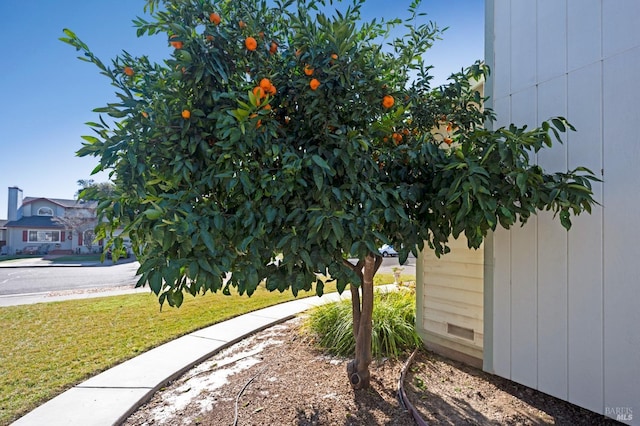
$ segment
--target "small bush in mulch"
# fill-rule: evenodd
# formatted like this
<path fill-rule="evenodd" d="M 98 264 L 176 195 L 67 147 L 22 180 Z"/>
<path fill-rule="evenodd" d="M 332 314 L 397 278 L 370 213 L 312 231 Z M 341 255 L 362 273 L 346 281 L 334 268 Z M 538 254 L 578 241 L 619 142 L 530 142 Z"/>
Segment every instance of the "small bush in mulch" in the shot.
<path fill-rule="evenodd" d="M 396 291 L 387 292 L 377 291 L 374 297 L 372 341 L 372 355 L 376 358 L 390 357 L 395 358 L 421 345 L 421 340 L 415 329 L 415 292 L 403 289 Z M 305 322 L 305 329 L 311 332 L 317 340 L 318 345 L 332 354 L 346 357 L 354 355 L 355 341 L 352 330 L 353 319 L 350 299 L 315 307 L 310 313 Z"/>

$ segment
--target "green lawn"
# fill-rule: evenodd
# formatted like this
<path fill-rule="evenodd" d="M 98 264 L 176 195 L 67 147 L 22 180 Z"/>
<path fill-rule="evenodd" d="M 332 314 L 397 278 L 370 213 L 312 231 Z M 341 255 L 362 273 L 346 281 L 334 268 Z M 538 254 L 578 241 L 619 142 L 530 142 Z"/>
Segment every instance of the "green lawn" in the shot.
<path fill-rule="evenodd" d="M 0 425 L 6 425 L 49 399 L 80 382 L 100 372 L 161 344 L 193 331 L 242 314 L 293 299 L 291 292 L 273 293 L 260 289 L 251 297 L 232 295 L 210 294 L 196 298 L 186 297 L 181 309 L 173 309 L 166 305 L 161 312 L 155 296 L 148 294 L 135 294 L 0 308 L 0 418 Z M 392 274 L 377 274 L 376 284 L 393 282 Z M 415 277 L 403 276 L 402 280 L 414 280 Z M 333 289 L 327 285 L 326 291 Z"/>
<path fill-rule="evenodd" d="M 56 257 L 51 259 L 52 263 L 71 262 L 76 262 L 80 261 L 89 262 L 100 261 L 101 255 L 99 254 L 92 254 L 88 255 L 71 255 Z M 107 261 L 111 262 L 110 260 Z"/>

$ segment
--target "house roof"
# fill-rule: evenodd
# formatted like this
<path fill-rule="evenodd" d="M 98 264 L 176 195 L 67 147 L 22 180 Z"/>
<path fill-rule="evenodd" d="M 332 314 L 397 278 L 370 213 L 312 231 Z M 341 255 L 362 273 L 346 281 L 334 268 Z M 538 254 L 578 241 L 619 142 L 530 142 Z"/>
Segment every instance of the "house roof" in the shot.
<path fill-rule="evenodd" d="M 65 229 L 64 225 L 53 221 L 53 217 L 49 216 L 30 216 L 28 217 L 22 217 L 21 219 L 14 221 L 9 221 L 4 225 L 8 228 L 10 227 L 15 228 L 17 227 L 22 228 L 42 228 Z"/>
<path fill-rule="evenodd" d="M 23 205 L 31 203 L 40 200 L 44 200 L 58 205 L 65 208 L 96 208 L 98 203 L 95 201 L 87 201 L 71 199 L 63 199 L 40 197 L 25 197 L 22 203 Z"/>

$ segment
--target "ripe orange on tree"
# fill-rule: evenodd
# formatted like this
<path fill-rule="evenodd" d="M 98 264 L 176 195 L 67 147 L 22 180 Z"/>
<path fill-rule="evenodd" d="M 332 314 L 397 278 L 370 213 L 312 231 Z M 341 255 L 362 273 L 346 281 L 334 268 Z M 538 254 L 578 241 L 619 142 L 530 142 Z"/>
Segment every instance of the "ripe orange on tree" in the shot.
<path fill-rule="evenodd" d="M 186 109 L 184 110 L 183 110 L 181 114 L 182 118 L 186 120 L 190 118 L 191 114 L 192 113 L 188 110 Z"/>
<path fill-rule="evenodd" d="M 181 49 L 184 45 L 182 41 L 176 40 L 179 37 L 176 35 L 172 35 L 170 38 L 170 45 L 176 49 Z"/>
<path fill-rule="evenodd" d="M 130 77 L 134 75 L 134 70 L 129 66 L 125 66 L 124 69 L 124 73 L 128 76 Z"/>
<path fill-rule="evenodd" d="M 387 109 L 391 108 L 394 104 L 395 103 L 395 99 L 390 95 L 385 95 L 383 98 L 382 103 L 383 107 Z"/>
<path fill-rule="evenodd" d="M 319 80 L 315 78 L 314 78 L 310 81 L 309 85 L 311 89 L 315 91 L 320 85 L 321 84 Z"/>
<path fill-rule="evenodd" d="M 304 68 L 304 74 L 308 76 L 309 76 L 313 75 L 314 69 L 312 68 L 307 64 Z"/>
<path fill-rule="evenodd" d="M 400 144 L 401 140 L 402 142 L 403 137 L 400 133 L 394 132 L 392 136 L 393 140 L 395 141 L 396 145 Z"/>
<path fill-rule="evenodd" d="M 245 39 L 245 44 L 246 48 L 250 51 L 255 51 L 257 48 L 257 43 L 256 39 L 250 36 Z"/>
<path fill-rule="evenodd" d="M 265 92 L 263 93 L 267 93 L 271 95 L 275 95 L 277 91 L 275 87 L 268 78 L 264 78 L 260 80 L 259 87 Z"/>
<path fill-rule="evenodd" d="M 268 92 L 272 86 L 272 85 L 271 81 L 267 78 L 263 78 L 262 80 L 261 78 L 259 85 L 263 90 Z"/>
<path fill-rule="evenodd" d="M 221 18 L 219 14 L 214 12 L 215 13 L 211 13 L 209 17 L 210 21 L 211 22 L 215 25 L 219 25 L 221 21 Z"/>
<path fill-rule="evenodd" d="M 261 86 L 256 86 L 253 90 L 253 94 L 259 99 L 263 99 L 266 96 L 265 91 Z"/>
<path fill-rule="evenodd" d="M 278 44 L 274 41 L 272 41 L 270 45 L 269 52 L 270 54 L 274 54 L 276 53 L 278 48 Z"/>

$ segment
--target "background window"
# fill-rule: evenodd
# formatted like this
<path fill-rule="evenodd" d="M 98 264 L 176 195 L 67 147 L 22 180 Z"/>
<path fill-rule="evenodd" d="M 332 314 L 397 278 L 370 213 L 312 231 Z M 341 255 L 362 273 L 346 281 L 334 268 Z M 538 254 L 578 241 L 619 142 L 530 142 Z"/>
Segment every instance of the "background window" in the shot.
<path fill-rule="evenodd" d="M 51 208 L 47 207 L 42 207 L 38 209 L 37 215 L 40 216 L 53 216 L 53 211 Z"/>
<path fill-rule="evenodd" d="M 60 242 L 60 231 L 32 231 L 34 230 L 30 231 L 29 230 L 28 239 L 29 242 Z"/>

